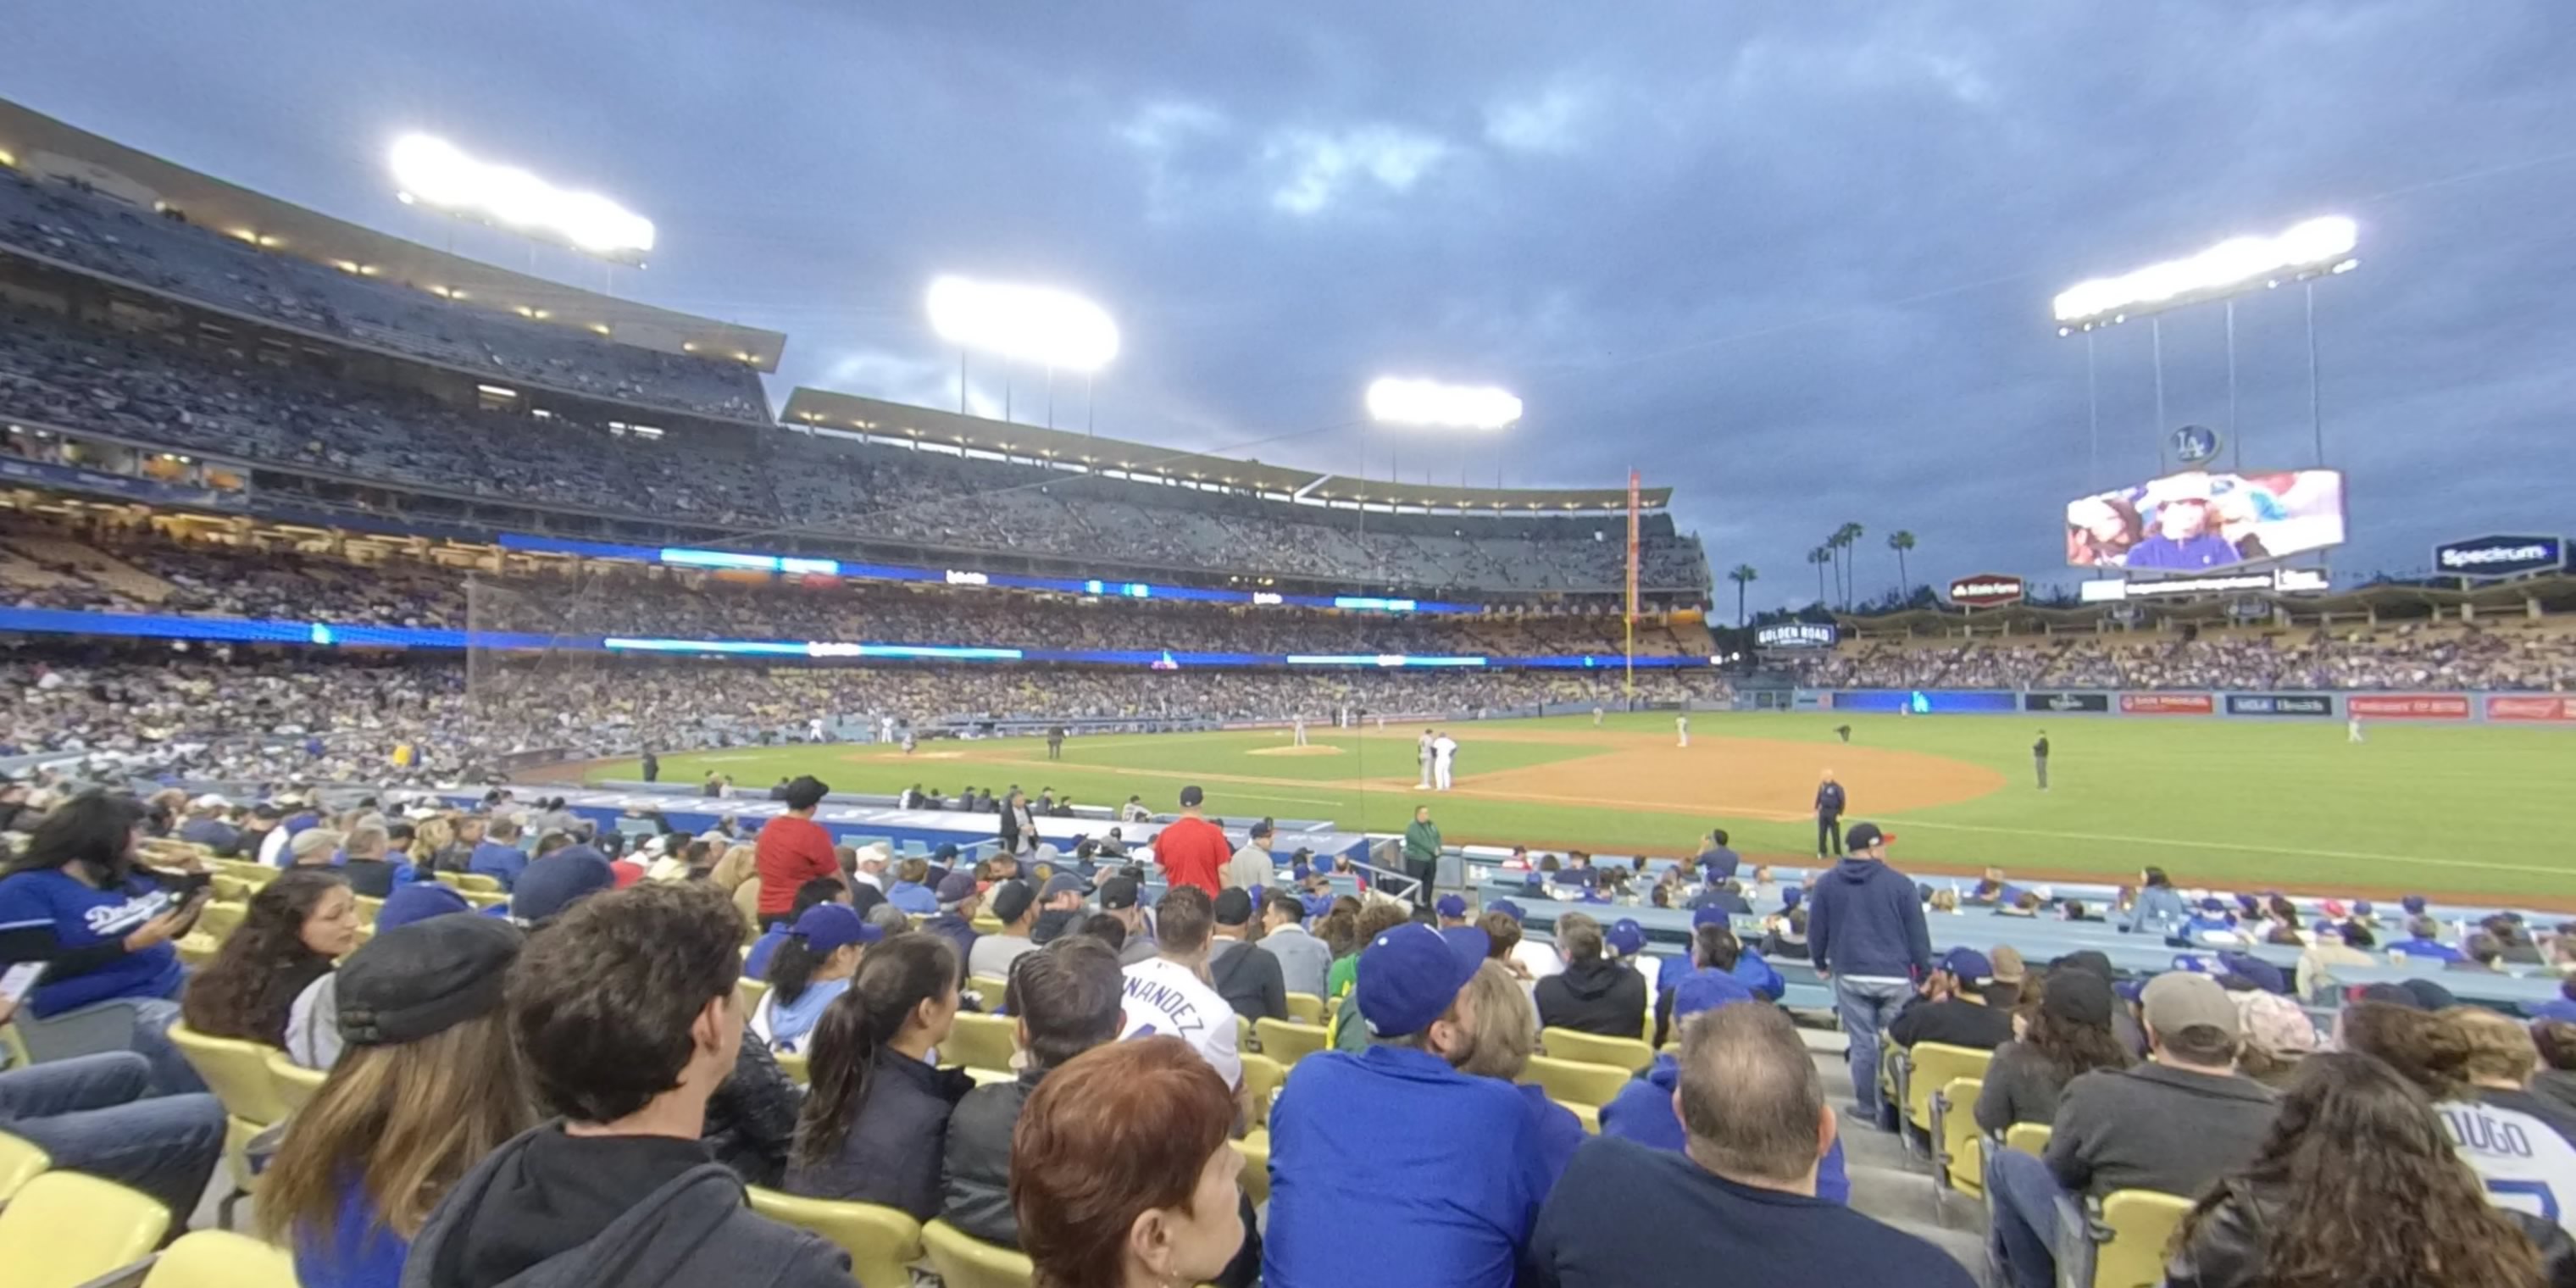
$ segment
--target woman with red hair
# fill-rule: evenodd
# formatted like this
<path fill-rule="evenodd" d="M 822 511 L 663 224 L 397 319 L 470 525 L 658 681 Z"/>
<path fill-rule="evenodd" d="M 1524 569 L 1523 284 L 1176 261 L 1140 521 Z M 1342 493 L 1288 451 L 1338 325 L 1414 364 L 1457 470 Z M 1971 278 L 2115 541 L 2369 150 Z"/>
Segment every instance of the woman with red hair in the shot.
<path fill-rule="evenodd" d="M 1035 1264 L 1035 1288 L 1157 1288 L 1210 1282 L 1225 1270 L 1244 1242 L 1238 1155 L 1229 1142 L 1236 1104 L 1224 1080 L 1182 1038 L 1148 1037 L 1097 1047 L 1056 1068 L 1032 1093 L 1014 1129 L 1009 1186 L 1023 1248 Z"/>

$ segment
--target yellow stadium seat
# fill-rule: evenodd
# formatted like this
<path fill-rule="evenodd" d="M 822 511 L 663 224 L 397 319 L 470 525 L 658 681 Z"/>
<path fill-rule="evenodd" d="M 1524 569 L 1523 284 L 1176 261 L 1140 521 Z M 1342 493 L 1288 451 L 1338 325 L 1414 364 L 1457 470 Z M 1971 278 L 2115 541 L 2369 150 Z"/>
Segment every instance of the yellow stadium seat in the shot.
<path fill-rule="evenodd" d="M 1551 1103 L 1557 1104 L 1571 1112 L 1578 1120 L 1587 1134 L 1596 1135 L 1600 1133 L 1599 1108 L 1591 1105 L 1577 1104 L 1551 1098 Z"/>
<path fill-rule="evenodd" d="M 271 1051 L 266 1054 L 265 1062 L 280 1102 L 290 1113 L 303 1109 L 329 1075 L 327 1071 L 306 1069 L 296 1064 L 282 1051 Z"/>
<path fill-rule="evenodd" d="M 1010 1072 L 1016 1048 L 1016 1021 L 1007 1017 L 961 1012 L 955 1018 L 955 1023 L 947 1040 L 940 1045 L 942 1062 L 977 1069 Z"/>
<path fill-rule="evenodd" d="M 156 1259 L 140 1288 L 298 1288 L 291 1257 L 285 1250 L 252 1238 L 223 1231 L 199 1231 L 180 1238 Z"/>
<path fill-rule="evenodd" d="M 945 1288 L 1028 1288 L 1034 1277 L 1033 1262 L 1023 1253 L 976 1240 L 944 1221 L 933 1220 L 923 1228 L 925 1252 L 934 1272 L 940 1277 Z"/>
<path fill-rule="evenodd" d="M 1931 1042 L 1919 1042 L 1912 1047 L 1902 1049 L 1905 1055 L 1897 1067 L 1906 1121 L 1928 1133 L 1931 1127 L 1930 1096 L 1956 1078 L 1982 1079 L 1992 1058 L 1992 1052 Z"/>
<path fill-rule="evenodd" d="M 1545 1056 L 1533 1056 L 1518 1081 L 1543 1087 L 1550 1098 L 1570 1106 L 1584 1106 L 1596 1109 L 1610 1102 L 1632 1079 L 1631 1072 L 1614 1066 L 1589 1064 Z"/>
<path fill-rule="evenodd" d="M 498 879 L 484 874 L 439 872 L 433 874 L 435 880 L 463 893 L 505 893 L 504 888 Z"/>
<path fill-rule="evenodd" d="M 980 914 L 970 921 L 971 928 L 979 935 L 998 935 L 1004 931 L 1005 926 L 998 918 L 990 914 Z"/>
<path fill-rule="evenodd" d="M 791 1080 L 801 1086 L 810 1086 L 810 1070 L 807 1055 L 793 1053 L 776 1053 L 773 1058 L 782 1072 Z"/>
<path fill-rule="evenodd" d="M 8 1068 L 23 1068 L 35 1062 L 23 1035 L 14 1021 L 0 1024 L 0 1052 L 5 1052 L 6 1060 L 0 1062 Z"/>
<path fill-rule="evenodd" d="M 2029 1123 L 2018 1123 L 2010 1126 L 2005 1133 L 2005 1144 L 2007 1148 L 2026 1153 L 2035 1157 L 2044 1156 L 2053 1133 L 2053 1126 L 2049 1124 Z"/>
<path fill-rule="evenodd" d="M 208 1085 L 227 1113 L 225 1160 L 236 1188 L 219 1207 L 219 1220 L 229 1228 L 232 1210 L 241 1197 L 256 1190 L 257 1177 L 250 1167 L 244 1147 L 261 1131 L 288 1116 L 288 1110 L 267 1067 L 266 1058 L 272 1049 L 249 1041 L 216 1038 L 194 1032 L 182 1024 L 173 1024 L 168 1036 Z"/>
<path fill-rule="evenodd" d="M 1287 1076 L 1287 1067 L 1266 1054 L 1246 1052 L 1240 1055 L 1243 1070 L 1242 1085 L 1250 1100 L 1251 1122 L 1257 1126 L 1266 1126 L 1271 1102 Z"/>
<path fill-rule="evenodd" d="M 51 1159 L 39 1146 L 18 1137 L 0 1131 L 0 1203 L 6 1203 L 29 1181 L 48 1170 L 51 1165 Z"/>
<path fill-rule="evenodd" d="M 974 976 L 969 979 L 969 988 L 980 996 L 987 1011 L 996 1010 L 1002 1006 L 1006 997 L 1007 981 L 1001 978 L 986 976 Z"/>
<path fill-rule="evenodd" d="M 10 1288 L 72 1288 L 148 1257 L 169 1226 L 170 1213 L 162 1201 L 108 1181 L 69 1171 L 49 1171 L 27 1182 L 0 1212 L 0 1263 Z"/>
<path fill-rule="evenodd" d="M 1262 1052 L 1282 1065 L 1290 1067 L 1306 1056 L 1327 1049 L 1328 1034 L 1324 1026 L 1263 1018 L 1256 1021 L 1254 1027 Z"/>
<path fill-rule="evenodd" d="M 1285 995 L 1290 1019 L 1300 1024 L 1323 1025 L 1325 1016 L 1324 999 L 1314 994 L 1290 992 Z"/>
<path fill-rule="evenodd" d="M 202 931 L 188 934 L 177 941 L 175 947 L 182 964 L 192 968 L 202 966 L 212 961 L 221 949 L 221 940 Z"/>
<path fill-rule="evenodd" d="M 247 914 L 246 902 L 233 902 L 214 900 L 204 905 L 192 933 L 206 935 L 218 941 L 229 936 Z"/>
<path fill-rule="evenodd" d="M 1933 1160 L 1935 1189 L 1946 1187 L 1973 1197 L 1982 1197 L 1983 1138 L 1974 1121 L 1973 1108 L 1983 1085 L 1980 1080 L 1957 1077 L 1943 1086 L 1931 1099 L 1932 1138 L 1936 1152 Z"/>
<path fill-rule="evenodd" d="M 2094 1231 L 2096 1242 L 2092 1288 L 2154 1288 L 2164 1282 L 2168 1247 L 2177 1229 L 2194 1204 L 2187 1198 L 2145 1190 L 2130 1189 L 2111 1192 L 2102 1199 L 2099 1222 Z"/>
<path fill-rule="evenodd" d="M 364 924 L 373 926 L 384 905 L 385 899 L 360 895 L 355 897 L 359 919 Z"/>
<path fill-rule="evenodd" d="M 216 900 L 235 902 L 245 902 L 255 888 L 244 878 L 227 873 L 216 873 L 211 879 L 212 896 Z"/>
<path fill-rule="evenodd" d="M 1548 1027 L 1539 1032 L 1540 1051 L 1556 1059 L 1624 1068 L 1632 1073 L 1644 1070 L 1653 1063 L 1654 1051 L 1646 1042 L 1622 1038 L 1600 1036 L 1560 1027 Z"/>
<path fill-rule="evenodd" d="M 744 1016 L 747 1021 L 758 1008 L 769 988 L 765 981 L 745 976 L 737 978 L 737 996 Z"/>
<path fill-rule="evenodd" d="M 499 906 L 506 906 L 510 901 L 510 894 L 497 890 L 486 891 L 469 889 L 458 891 L 468 904 L 478 909 Z"/>
<path fill-rule="evenodd" d="M 1269 1197 L 1269 1177 L 1268 1170 L 1270 1139 L 1266 1130 L 1254 1130 L 1242 1139 L 1233 1142 L 1235 1149 L 1243 1156 L 1244 1165 L 1240 1175 L 1241 1187 L 1256 1206 L 1267 1202 Z"/>
<path fill-rule="evenodd" d="M 846 1251 L 851 1257 L 853 1275 L 861 1285 L 907 1285 L 910 1281 L 909 1265 L 923 1256 L 923 1225 L 902 1210 L 873 1204 L 814 1199 L 754 1186 L 747 1189 L 749 1206 L 761 1215 L 818 1234 Z"/>

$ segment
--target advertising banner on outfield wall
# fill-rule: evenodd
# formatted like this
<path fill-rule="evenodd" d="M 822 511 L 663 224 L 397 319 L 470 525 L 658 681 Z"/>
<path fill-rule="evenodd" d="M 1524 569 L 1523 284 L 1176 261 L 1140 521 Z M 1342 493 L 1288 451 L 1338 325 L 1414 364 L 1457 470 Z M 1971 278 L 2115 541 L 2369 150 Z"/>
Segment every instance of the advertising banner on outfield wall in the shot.
<path fill-rule="evenodd" d="M 2576 722 L 2576 698 L 2548 695 L 2517 695 L 2513 696 L 2493 696 L 2486 699 L 2486 717 L 2492 721 Z"/>
<path fill-rule="evenodd" d="M 2031 692 L 2024 695 L 2024 710 L 2034 712 L 2089 713 L 2106 713 L 2110 710 L 2109 695 L 2098 693 Z"/>
<path fill-rule="evenodd" d="M 2215 711 L 2215 699 L 2207 693 L 2130 693 L 2120 695 L 2119 707 L 2122 713 L 2134 715 L 2209 715 Z"/>
<path fill-rule="evenodd" d="M 2314 694 L 2229 694 L 2225 700 L 2226 712 L 2232 715 L 2330 717 L 2334 714 L 2333 700 L 2330 696 Z"/>
<path fill-rule="evenodd" d="M 2464 719 L 2471 715 L 2470 699 L 2464 694 L 2353 694 L 2344 699 L 2349 714 L 2363 717 L 2404 719 Z"/>

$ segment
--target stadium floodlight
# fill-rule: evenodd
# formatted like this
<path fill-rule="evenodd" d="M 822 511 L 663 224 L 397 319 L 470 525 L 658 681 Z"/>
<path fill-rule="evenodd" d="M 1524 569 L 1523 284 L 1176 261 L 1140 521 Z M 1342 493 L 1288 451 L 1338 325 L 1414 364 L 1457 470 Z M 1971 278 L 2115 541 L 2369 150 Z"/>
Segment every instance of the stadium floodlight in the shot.
<path fill-rule="evenodd" d="M 1519 421 L 1524 405 L 1518 397 L 1499 387 L 1453 385 L 1425 379 L 1381 378 L 1367 386 L 1366 399 L 1371 418 L 1386 423 L 1487 430 L 1503 428 Z"/>
<path fill-rule="evenodd" d="M 2062 335 L 2126 320 L 2129 316 L 2143 315 L 2291 280 L 2345 272 L 2357 262 L 2350 257 L 2358 241 L 2355 221 L 2338 215 L 2307 219 L 2271 237 L 2241 237 L 2227 240 L 2191 256 L 2151 265 L 2119 276 L 2086 280 L 2054 297 L 2054 315 Z"/>
<path fill-rule="evenodd" d="M 977 281 L 952 275 L 935 278 L 926 295 L 933 330 L 945 340 L 965 348 L 1067 372 L 1092 373 L 1111 362 L 1121 350 L 1119 329 L 1103 308 L 1074 294 L 1050 288 Z"/>
<path fill-rule="evenodd" d="M 656 228 L 651 221 L 598 194 L 562 189 L 521 168 L 476 159 L 443 139 L 413 133 L 396 140 L 388 156 L 401 200 L 561 242 L 593 256 L 635 262 L 654 248 Z"/>

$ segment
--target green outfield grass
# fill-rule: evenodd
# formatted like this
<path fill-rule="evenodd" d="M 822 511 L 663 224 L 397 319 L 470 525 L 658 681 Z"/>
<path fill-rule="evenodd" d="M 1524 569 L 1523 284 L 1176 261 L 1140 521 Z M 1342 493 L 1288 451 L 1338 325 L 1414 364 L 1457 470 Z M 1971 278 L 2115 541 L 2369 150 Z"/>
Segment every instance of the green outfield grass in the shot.
<path fill-rule="evenodd" d="M 1899 833 L 1898 856 L 1919 864 L 2124 879 L 2155 863 L 2186 879 L 2352 892 L 2430 891 L 2576 905 L 2576 862 L 2556 831 L 2576 757 L 2576 732 L 2500 726 L 2371 724 L 2366 745 L 2347 745 L 2342 724 L 2133 719 L 1915 718 L 1829 714 L 1706 714 L 1694 717 L 1694 748 L 1669 759 L 1670 715 L 1615 716 L 1597 734 L 1588 718 L 1450 725 L 1466 748 L 1460 788 L 1475 791 L 1479 776 L 1513 770 L 1517 793 L 1552 796 L 1548 776 L 1600 756 L 1627 756 L 1640 768 L 1616 804 L 1415 793 L 1412 728 L 1362 735 L 1314 733 L 1342 755 L 1258 755 L 1285 742 L 1277 732 L 1103 737 L 1068 741 L 1063 762 L 1046 764 L 1040 740 L 922 745 L 959 758 L 912 758 L 877 747 L 759 748 L 664 757 L 664 780 L 693 782 L 715 768 L 755 795 L 783 774 L 814 772 L 840 790 L 892 792 L 909 785 L 1053 788 L 1086 803 L 1109 804 L 1134 794 L 1165 810 L 1182 782 L 1203 781 L 1213 812 L 1234 820 L 1254 816 L 1324 818 L 1373 830 L 1397 830 L 1427 798 L 1450 839 L 1633 852 L 1686 853 L 1709 825 L 1729 827 L 1739 850 L 1780 856 L 1813 851 L 1803 795 L 1776 788 L 1755 807 L 1729 791 L 1729 768 L 1803 757 L 1819 764 L 1854 758 L 1835 745 L 1834 725 L 1851 724 L 1854 748 L 1915 752 L 2000 772 L 2005 786 L 1975 797 L 1896 811 L 1874 807 L 1868 769 L 1854 776 L 1852 818 L 1878 821 Z M 2043 723 L 2054 742 L 2053 791 L 2033 791 L 2028 746 Z M 1479 734 L 1540 730 L 1556 741 L 1510 743 Z M 630 762 L 594 768 L 592 779 L 635 777 Z"/>

